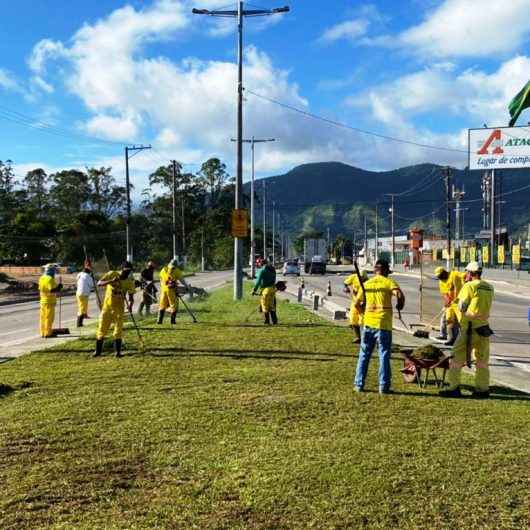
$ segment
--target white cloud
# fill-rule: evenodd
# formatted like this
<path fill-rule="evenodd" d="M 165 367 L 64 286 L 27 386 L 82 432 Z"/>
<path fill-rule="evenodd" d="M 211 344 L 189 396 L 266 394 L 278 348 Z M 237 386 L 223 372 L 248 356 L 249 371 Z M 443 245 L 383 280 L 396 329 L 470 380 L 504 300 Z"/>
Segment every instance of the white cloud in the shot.
<path fill-rule="evenodd" d="M 141 118 L 133 112 L 127 114 L 129 115 L 114 116 L 99 114 L 91 118 L 82 128 L 88 133 L 92 135 L 111 140 L 129 142 L 139 134 L 141 123 Z"/>
<path fill-rule="evenodd" d="M 458 73 L 454 69 L 454 65 L 449 66 L 443 63 L 437 67 L 426 68 L 417 72 L 399 78 L 385 86 L 367 91 L 368 95 L 351 96 L 346 102 L 355 107 L 363 106 L 367 100 L 376 118 L 386 125 L 398 120 L 404 121 L 418 115 L 440 112 L 462 118 L 463 127 L 481 125 L 485 122 L 494 125 L 502 125 L 509 120 L 507 108 L 509 101 L 527 82 L 530 69 L 530 57 L 518 56 L 501 64 L 497 71 L 489 74 L 477 69 L 468 69 Z"/>
<path fill-rule="evenodd" d="M 325 30 L 320 39 L 322 42 L 333 42 L 338 40 L 345 39 L 355 42 L 361 36 L 365 35 L 369 25 L 369 20 L 362 18 L 360 19 L 355 19 L 342 22 L 331 27 Z"/>
<path fill-rule="evenodd" d="M 0 68 L 0 88 L 9 91 L 21 92 L 22 90 L 21 86 L 12 73 L 7 70 L 3 68 Z"/>
<path fill-rule="evenodd" d="M 93 24 L 83 26 L 68 43 L 40 41 L 29 61 L 35 74 L 47 82 L 46 76 L 56 74 L 71 93 L 78 97 L 92 115 L 82 127 L 91 134 L 114 140 L 148 142 L 152 137 L 155 150 L 143 153 L 134 158 L 134 170 L 144 176 L 155 167 L 174 157 L 183 162 L 199 162 L 210 156 L 221 156 L 231 167 L 235 149 L 229 139 L 235 134 L 236 64 L 225 61 L 207 61 L 191 58 L 172 61 L 164 57 L 148 57 L 144 44 L 157 40 L 187 36 L 202 17 L 191 17 L 187 1 L 159 0 L 146 9 L 136 10 L 129 6 L 119 9 Z M 244 110 L 245 134 L 278 138 L 277 142 L 257 149 L 257 172 L 277 172 L 296 164 L 313 161 L 336 160 L 353 163 L 362 167 L 377 169 L 421 161 L 442 161 L 448 157 L 410 146 L 392 144 L 311 120 L 247 92 Z M 244 82 L 247 88 L 263 95 L 309 111 L 309 103 L 301 96 L 298 85 L 291 80 L 289 72 L 276 67 L 268 55 L 251 46 L 245 50 Z M 371 101 L 377 120 L 388 124 L 401 116 L 399 110 L 392 116 L 385 91 L 373 93 Z M 413 139 L 427 137 L 439 145 L 454 142 L 449 136 L 429 135 L 428 131 L 417 130 L 403 119 L 395 135 Z M 423 97 L 424 108 L 437 98 L 424 96 L 431 82 L 420 77 L 407 81 L 417 85 L 416 95 L 400 104 L 417 113 L 415 100 Z M 123 164 L 122 157 L 98 159 L 90 163 L 116 166 L 115 174 L 121 174 Z M 432 76 L 450 75 L 448 64 L 433 68 Z M 50 66 L 58 63 L 60 67 L 53 72 Z"/>
<path fill-rule="evenodd" d="M 512 0 L 508 3 L 497 0 L 445 0 L 441 5 L 429 12 L 425 20 L 421 23 L 401 33 L 397 38 L 398 43 L 425 55 L 440 57 L 487 57 L 511 52 L 517 49 L 530 34 L 529 0 Z"/>

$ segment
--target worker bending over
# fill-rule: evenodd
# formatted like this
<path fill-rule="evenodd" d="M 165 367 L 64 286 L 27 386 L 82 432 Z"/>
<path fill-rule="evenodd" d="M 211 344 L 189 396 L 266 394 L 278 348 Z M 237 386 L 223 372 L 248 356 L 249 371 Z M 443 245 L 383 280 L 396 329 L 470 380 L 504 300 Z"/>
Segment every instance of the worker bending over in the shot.
<path fill-rule="evenodd" d="M 391 392 L 391 367 L 390 360 L 391 356 L 393 317 L 392 296 L 397 298 L 396 308 L 400 311 L 404 308 L 405 298 L 399 286 L 394 280 L 389 278 L 390 268 L 387 260 L 377 260 L 374 268 L 375 276 L 364 283 L 364 292 L 360 288 L 357 297 L 357 309 L 363 313 L 363 320 L 364 324 L 358 362 L 354 382 L 354 389 L 358 392 L 363 392 L 370 359 L 376 344 L 379 343 L 379 394 L 387 394 Z"/>
<path fill-rule="evenodd" d="M 96 349 L 93 357 L 99 357 L 102 353 L 104 339 L 108 332 L 111 325 L 114 325 L 113 335 L 116 357 L 122 357 L 122 345 L 124 313 L 126 304 L 129 312 L 132 312 L 134 300 L 133 296 L 135 292 L 135 284 L 134 280 L 131 276 L 132 270 L 132 264 L 126 260 L 121 266 L 121 270 L 115 270 L 107 272 L 98 282 L 97 286 L 106 287 L 104 300 L 99 318 L 98 327 L 96 337 Z"/>
<path fill-rule="evenodd" d="M 150 310 L 151 306 L 156 300 L 157 289 L 154 280 L 154 273 L 156 269 L 156 265 L 153 261 L 149 261 L 146 266 L 141 272 L 141 279 L 140 279 L 142 291 L 142 300 L 139 305 L 138 314 L 142 316 L 143 309 L 145 308 L 146 315 L 150 315 L 151 311 Z"/>
<path fill-rule="evenodd" d="M 77 285 L 76 296 L 78 308 L 77 319 L 77 327 L 83 327 L 83 320 L 89 318 L 88 313 L 88 305 L 90 292 L 95 289 L 95 286 L 89 262 L 87 261 L 84 266 L 84 268 L 77 276 Z"/>
<path fill-rule="evenodd" d="M 495 292 L 492 286 L 481 278 L 482 270 L 478 262 L 470 262 L 466 268 L 468 281 L 464 285 L 458 296 L 458 307 L 462 314 L 461 323 L 461 332 L 452 349 L 453 357 L 450 361 L 450 368 L 448 373 L 449 389 L 441 391 L 440 395 L 446 397 L 461 397 L 460 382 L 462 368 L 473 355 L 476 361 L 475 384 L 474 396 L 480 398 L 489 397 L 489 371 L 490 337 L 493 333 L 488 322 Z"/>
<path fill-rule="evenodd" d="M 361 342 L 362 314 L 357 307 L 357 297 L 361 288 L 361 284 L 358 276 L 355 272 L 344 280 L 344 292 L 352 294 L 352 298 L 349 313 L 350 325 L 353 331 L 354 336 L 353 343 L 356 344 Z M 364 283 L 368 278 L 368 273 L 364 269 L 360 271 L 360 280 Z"/>
<path fill-rule="evenodd" d="M 55 264 L 49 264 L 44 267 L 43 275 L 39 278 L 40 310 L 40 334 L 42 338 L 52 338 L 56 336 L 53 330 L 53 325 L 55 314 L 55 308 L 57 300 L 57 294 L 62 290 L 63 286 L 61 283 L 57 284 L 55 277 L 57 269 Z"/>
<path fill-rule="evenodd" d="M 179 281 L 187 290 L 189 287 L 183 276 L 183 273 L 179 267 L 177 259 L 172 259 L 168 265 L 163 267 L 160 272 L 160 280 L 161 292 L 160 297 L 158 318 L 157 323 L 162 324 L 164 319 L 165 311 L 169 308 L 171 316 L 171 324 L 175 324 L 178 310 L 178 295 L 177 290 Z"/>
<path fill-rule="evenodd" d="M 439 281 L 439 289 L 442 296 L 445 308 L 440 319 L 440 334 L 438 339 L 447 341 L 444 345 L 452 346 L 455 342 L 460 329 L 459 322 L 461 316 L 458 309 L 457 300 L 460 291 L 464 283 L 465 274 L 454 270 L 449 272 L 442 267 L 437 267 L 434 272 Z"/>
<path fill-rule="evenodd" d="M 275 326 L 278 322 L 276 308 L 276 270 L 274 266 L 268 263 L 266 259 L 262 258 L 258 262 L 259 269 L 257 273 L 252 293 L 252 295 L 256 295 L 260 291 L 261 298 L 260 302 L 261 306 L 261 310 L 264 315 L 264 325 L 270 325 L 271 323 Z"/>

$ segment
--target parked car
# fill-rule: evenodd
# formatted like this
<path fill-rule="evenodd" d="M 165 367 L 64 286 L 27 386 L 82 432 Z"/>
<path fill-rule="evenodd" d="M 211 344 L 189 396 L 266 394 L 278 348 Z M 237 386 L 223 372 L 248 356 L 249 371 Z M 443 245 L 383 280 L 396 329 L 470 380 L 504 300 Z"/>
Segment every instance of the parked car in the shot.
<path fill-rule="evenodd" d="M 311 259 L 311 262 L 305 264 L 305 272 L 309 274 L 322 274 L 322 275 L 326 274 L 326 262 L 321 256 L 317 255 Z"/>
<path fill-rule="evenodd" d="M 289 260 L 284 263 L 282 271 L 283 276 L 289 275 L 293 275 L 300 276 L 300 269 L 296 260 Z"/>

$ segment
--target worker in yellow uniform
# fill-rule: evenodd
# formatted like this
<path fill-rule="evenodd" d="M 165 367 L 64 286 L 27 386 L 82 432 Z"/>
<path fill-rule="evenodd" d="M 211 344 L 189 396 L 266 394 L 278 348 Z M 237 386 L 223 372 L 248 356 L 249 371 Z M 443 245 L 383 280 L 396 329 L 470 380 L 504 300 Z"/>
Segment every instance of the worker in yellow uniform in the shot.
<path fill-rule="evenodd" d="M 55 264 L 49 264 L 44 267 L 43 275 L 39 278 L 40 310 L 40 334 L 42 338 L 52 338 L 56 336 L 53 330 L 53 325 L 55 314 L 55 308 L 57 300 L 57 294 L 62 290 L 63 286 L 61 283 L 58 284 L 55 279 L 57 268 Z"/>
<path fill-rule="evenodd" d="M 436 338 L 446 341 L 444 345 L 451 346 L 455 343 L 460 329 L 459 323 L 460 315 L 457 304 L 457 299 L 464 282 L 465 273 L 454 270 L 449 273 L 444 267 L 437 267 L 434 272 L 435 275 L 439 281 L 439 290 L 444 302 L 444 309 L 440 321 L 440 335 Z"/>
<path fill-rule="evenodd" d="M 169 308 L 171 316 L 171 324 L 175 324 L 178 310 L 178 299 L 177 290 L 179 281 L 186 289 L 190 289 L 184 278 L 177 259 L 172 259 L 168 265 L 163 267 L 160 272 L 160 293 L 159 310 L 157 323 L 162 324 L 164 319 L 165 311 Z"/>
<path fill-rule="evenodd" d="M 355 272 L 344 280 L 344 292 L 352 294 L 352 298 L 349 313 L 349 317 L 350 325 L 353 331 L 354 336 L 353 343 L 358 345 L 361 341 L 362 314 L 357 307 L 357 297 L 361 288 L 361 284 L 358 276 Z M 368 279 L 367 271 L 364 269 L 360 271 L 360 278 L 363 283 Z"/>
<path fill-rule="evenodd" d="M 113 335 L 116 357 L 122 357 L 122 348 L 123 326 L 125 306 L 127 304 L 127 310 L 131 313 L 134 301 L 135 285 L 134 279 L 131 277 L 132 269 L 132 264 L 126 260 L 122 265 L 120 270 L 115 270 L 107 272 L 98 282 L 98 286 L 102 287 L 106 287 L 104 300 L 99 318 L 98 327 L 96 335 L 96 349 L 93 357 L 99 357 L 102 353 L 104 339 L 108 332 L 111 325 L 114 325 Z"/>
<path fill-rule="evenodd" d="M 465 283 L 458 296 L 458 307 L 462 314 L 461 323 L 461 332 L 452 349 L 452 357 L 448 374 L 449 389 L 441 391 L 440 395 L 444 397 L 461 397 L 460 382 L 461 371 L 466 362 L 470 366 L 471 356 L 475 358 L 476 364 L 474 397 L 484 398 L 489 396 L 489 371 L 490 337 L 493 333 L 488 322 L 494 297 L 494 289 L 492 285 L 482 279 L 482 270 L 478 262 L 470 262 L 466 268 L 469 280 Z"/>
<path fill-rule="evenodd" d="M 252 295 L 256 295 L 259 291 L 261 297 L 260 302 L 260 309 L 264 316 L 264 324 L 267 325 L 277 325 L 278 323 L 276 301 L 276 294 L 277 290 L 276 285 L 276 268 L 265 259 L 261 257 L 258 261 L 259 270 L 257 272 L 253 288 Z"/>
<path fill-rule="evenodd" d="M 354 382 L 354 391 L 363 392 L 370 359 L 376 344 L 379 343 L 379 394 L 387 394 L 391 392 L 391 366 L 390 361 L 391 355 L 393 319 L 392 296 L 397 298 L 396 308 L 399 312 L 404 308 L 405 298 L 399 286 L 394 280 L 389 278 L 390 268 L 387 260 L 377 260 L 374 269 L 375 276 L 364 283 L 364 290 L 360 289 L 357 296 L 357 309 L 363 313 L 363 331 L 360 352 Z"/>

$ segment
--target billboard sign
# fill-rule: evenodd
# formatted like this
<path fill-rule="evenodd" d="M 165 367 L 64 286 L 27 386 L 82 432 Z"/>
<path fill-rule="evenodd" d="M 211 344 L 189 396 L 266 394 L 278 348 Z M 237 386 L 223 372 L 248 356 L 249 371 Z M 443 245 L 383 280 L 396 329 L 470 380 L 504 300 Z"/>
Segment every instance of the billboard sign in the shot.
<path fill-rule="evenodd" d="M 476 170 L 530 168 L 530 126 L 528 127 L 505 127 L 493 128 L 469 129 L 468 134 L 469 156 L 469 170 Z"/>

